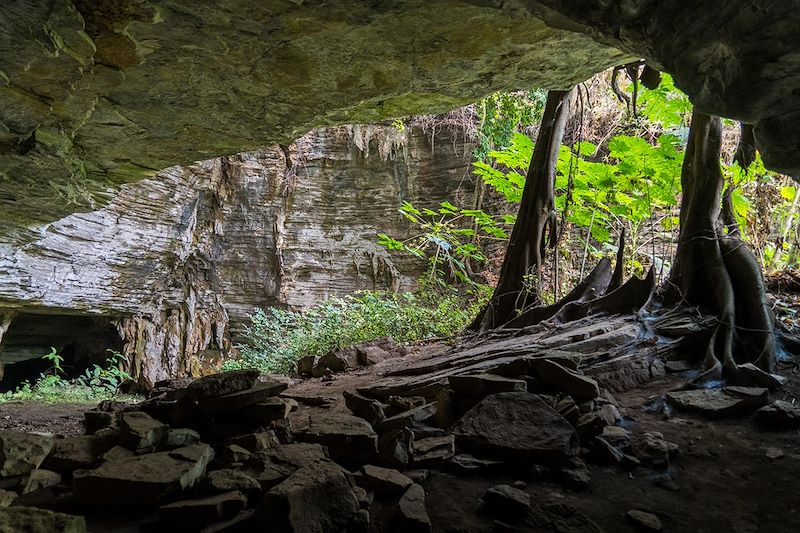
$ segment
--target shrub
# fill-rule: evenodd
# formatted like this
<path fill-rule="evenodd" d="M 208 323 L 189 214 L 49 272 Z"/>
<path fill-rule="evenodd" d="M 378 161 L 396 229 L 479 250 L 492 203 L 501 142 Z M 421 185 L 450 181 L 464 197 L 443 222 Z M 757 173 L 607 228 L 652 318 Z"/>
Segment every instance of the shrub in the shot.
<path fill-rule="evenodd" d="M 289 374 L 294 373 L 296 360 L 305 355 L 322 355 L 339 348 L 389 335 L 398 342 L 407 342 L 451 336 L 461 330 L 472 320 L 491 292 L 480 286 L 468 294 L 460 294 L 451 288 L 434 291 L 395 293 L 375 291 L 361 291 L 351 296 L 330 298 L 304 311 L 294 312 L 275 308 L 257 309 L 250 316 L 250 325 L 246 327 L 245 342 L 238 346 L 241 353 L 240 359 L 226 361 L 223 370 L 254 367 L 266 372 Z"/>

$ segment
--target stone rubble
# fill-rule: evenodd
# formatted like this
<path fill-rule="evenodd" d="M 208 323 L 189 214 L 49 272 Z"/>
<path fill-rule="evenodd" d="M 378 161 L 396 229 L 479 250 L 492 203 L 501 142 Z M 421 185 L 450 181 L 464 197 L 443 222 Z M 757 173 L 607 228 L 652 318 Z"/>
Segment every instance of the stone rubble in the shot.
<path fill-rule="evenodd" d="M 398 531 L 431 532 L 424 485 L 431 471 L 458 476 L 513 476 L 517 483 L 491 486 L 480 499 L 480 509 L 496 520 L 497 529 L 513 529 L 517 519 L 549 524 L 567 509 L 532 507 L 527 483 L 545 481 L 575 492 L 592 486 L 588 462 L 634 471 L 638 467 L 667 471 L 680 450 L 659 432 L 626 430 L 626 413 L 596 379 L 581 373 L 579 359 L 562 350 L 545 350 L 540 357 L 531 352 L 512 361 L 505 357 L 468 362 L 447 360 L 421 362 L 408 379 L 391 375 L 373 386 L 343 392 L 343 410 L 334 408 L 335 402 L 316 403 L 313 410 L 283 395 L 287 381 L 251 371 L 228 372 L 194 380 L 160 382 L 146 401 L 134 406 L 107 401 L 85 414 L 86 436 L 64 438 L 0 431 L 0 470 L 5 480 L 0 489 L 0 521 L 40 520 L 66 524 L 64 531 L 85 531 L 82 520 L 33 509 L 25 516 L 26 505 L 48 507 L 67 501 L 77 501 L 86 514 L 108 507 L 155 516 L 158 527 L 211 533 L 266 529 L 279 532 L 356 532 L 381 530 L 389 524 Z M 779 401 L 766 405 L 769 392 L 766 388 L 729 387 L 669 392 L 665 398 L 675 407 L 717 417 L 757 410 L 756 420 L 775 429 L 794 428 L 800 415 L 795 405 Z M 624 516 L 638 528 L 660 531 L 658 516 L 635 509 Z M 378 358 L 377 350 L 392 351 L 376 344 L 337 351 L 339 358 Z M 431 379 L 419 368 L 435 373 Z"/>

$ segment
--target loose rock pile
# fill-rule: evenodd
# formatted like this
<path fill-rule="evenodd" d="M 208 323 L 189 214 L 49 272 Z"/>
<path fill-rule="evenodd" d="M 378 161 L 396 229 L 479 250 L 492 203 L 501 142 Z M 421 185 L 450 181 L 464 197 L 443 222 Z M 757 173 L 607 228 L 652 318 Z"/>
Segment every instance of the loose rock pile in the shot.
<path fill-rule="evenodd" d="M 86 435 L 59 439 L 44 435 L 0 431 L 0 531 L 86 531 L 84 518 L 108 509 L 137 514 L 148 531 L 198 531 L 207 532 L 259 531 L 292 532 L 431 531 L 423 483 L 431 469 L 461 476 L 502 476 L 519 480 L 514 486 L 502 484 L 490 488 L 474 506 L 503 526 L 531 518 L 531 503 L 525 488 L 528 482 L 547 480 L 573 490 L 583 490 L 591 481 L 587 461 L 631 470 L 640 466 L 667 469 L 679 450 L 656 431 L 635 434 L 626 429 L 624 409 L 619 408 L 609 388 L 616 382 L 608 373 L 623 361 L 638 372 L 664 371 L 663 352 L 622 322 L 610 328 L 606 325 L 541 336 L 538 346 L 529 339 L 514 338 L 411 363 L 364 388 L 343 393 L 346 410 L 301 408 L 286 392 L 288 380 L 245 369 L 192 380 L 170 380 L 156 384 L 147 401 L 134 405 L 106 402 L 85 414 Z M 792 426 L 800 419 L 795 406 L 778 402 L 767 406 L 768 389 L 731 387 L 720 389 L 670 392 L 665 399 L 674 407 L 717 416 L 761 408 L 757 419 L 770 426 Z M 598 337 L 615 342 L 620 351 L 601 360 L 602 371 L 591 376 L 583 372 L 587 360 L 597 360 Z M 657 518 L 635 509 L 626 518 L 642 527 L 660 528 Z M 535 520 L 557 520 L 566 510 L 553 506 Z M 311 364 L 311 374 L 325 358 Z"/>

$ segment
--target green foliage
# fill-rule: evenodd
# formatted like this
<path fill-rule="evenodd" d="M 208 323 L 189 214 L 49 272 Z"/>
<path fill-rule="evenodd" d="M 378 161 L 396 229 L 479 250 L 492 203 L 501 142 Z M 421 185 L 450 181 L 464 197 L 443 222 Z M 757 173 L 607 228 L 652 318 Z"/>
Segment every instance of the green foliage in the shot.
<path fill-rule="evenodd" d="M 477 146 L 474 151 L 474 156 L 477 161 L 485 161 L 490 151 L 507 147 L 511 143 L 512 137 L 518 128 L 538 123 L 545 105 L 547 92 L 541 89 L 534 89 L 526 92 L 506 93 L 500 92 L 492 94 L 476 104 L 476 108 L 479 118 Z"/>
<path fill-rule="evenodd" d="M 672 77 L 666 73 L 661 73 L 661 82 L 658 87 L 652 90 L 642 89 L 639 95 L 638 104 L 641 113 L 648 122 L 659 124 L 667 130 L 684 124 L 692 109 L 692 105 L 687 95 L 675 87 Z M 628 88 L 632 90 L 632 86 Z"/>
<path fill-rule="evenodd" d="M 339 348 L 389 335 L 399 342 L 406 342 L 451 336 L 465 327 L 488 298 L 487 290 L 473 292 L 467 299 L 452 289 L 446 291 L 427 289 L 414 294 L 366 291 L 342 298 L 330 298 L 305 311 L 295 312 L 273 308 L 255 310 L 250 316 L 250 325 L 246 327 L 246 342 L 238 347 L 241 353 L 241 359 L 225 361 L 224 370 L 254 367 L 266 372 L 288 374 L 295 373 L 295 362 L 304 355 L 323 355 Z"/>
<path fill-rule="evenodd" d="M 105 362 L 107 367 L 104 368 L 96 364 L 92 367 L 86 370 L 83 375 L 77 378 L 76 382 L 80 385 L 90 388 L 99 388 L 107 390 L 111 392 L 116 392 L 122 383 L 130 379 L 130 375 L 126 372 L 120 369 L 120 364 L 126 360 L 125 356 L 119 352 L 114 350 L 108 349 L 110 355 Z"/>
<path fill-rule="evenodd" d="M 477 235 L 485 238 L 508 239 L 505 227 L 513 224 L 513 218 L 505 216 L 492 216 L 481 210 L 459 208 L 447 201 L 440 203 L 438 210 L 433 210 L 428 208 L 418 209 L 408 202 L 404 202 L 400 209 L 401 214 L 418 228 L 413 236 L 401 241 L 382 233 L 378 235 L 378 243 L 390 250 L 402 251 L 419 258 L 429 257 L 428 271 L 429 281 L 443 286 L 447 285 L 448 274 L 460 283 L 473 284 L 468 271 L 468 261 L 482 263 L 487 260 L 474 240 Z M 446 266 L 449 272 L 443 271 Z"/>
<path fill-rule="evenodd" d="M 62 356 L 57 353 L 56 347 L 51 347 L 51 352 L 41 357 L 50 362 L 52 366 L 50 371 L 52 375 L 56 376 L 60 376 L 64 375 L 64 371 L 61 364 L 64 360 Z"/>
<path fill-rule="evenodd" d="M 15 390 L 0 394 L 0 403 L 15 401 L 31 401 L 49 403 L 96 403 L 103 400 L 112 398 L 132 402 L 141 399 L 136 397 L 118 394 L 119 386 L 130 377 L 127 373 L 119 369 L 119 364 L 125 359 L 123 355 L 113 350 L 107 350 L 111 354 L 106 360 L 106 368 L 102 368 L 96 365 L 91 369 L 87 369 L 85 374 L 73 380 L 66 379 L 61 365 L 63 358 L 57 352 L 55 348 L 51 348 L 51 353 L 41 357 L 52 362 L 53 368 L 40 375 L 34 383 L 24 382 Z"/>

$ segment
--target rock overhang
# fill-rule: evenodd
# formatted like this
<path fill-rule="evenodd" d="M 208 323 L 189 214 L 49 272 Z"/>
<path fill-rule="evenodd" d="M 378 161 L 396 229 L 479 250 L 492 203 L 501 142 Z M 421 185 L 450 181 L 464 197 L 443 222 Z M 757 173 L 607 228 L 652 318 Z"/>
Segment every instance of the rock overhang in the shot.
<path fill-rule="evenodd" d="M 105 2 L 16 0 L 4 7 L 0 33 L 0 237 L 26 240 L 37 225 L 106 203 L 120 184 L 149 176 L 166 167 L 292 140 L 314 126 L 380 120 L 402 115 L 442 111 L 475 100 L 491 92 L 531 87 L 566 88 L 605 68 L 640 57 L 675 74 L 676 81 L 702 110 L 756 123 L 756 137 L 768 166 L 791 174 L 800 168 L 791 117 L 800 114 L 800 57 L 795 29 L 800 26 L 800 15 L 789 2 L 699 1 L 689 5 L 681 2 L 557 0 L 492 2 L 459 0 L 374 2 L 336 1 L 324 5 L 300 1 L 191 2 L 187 0 Z"/>

